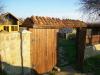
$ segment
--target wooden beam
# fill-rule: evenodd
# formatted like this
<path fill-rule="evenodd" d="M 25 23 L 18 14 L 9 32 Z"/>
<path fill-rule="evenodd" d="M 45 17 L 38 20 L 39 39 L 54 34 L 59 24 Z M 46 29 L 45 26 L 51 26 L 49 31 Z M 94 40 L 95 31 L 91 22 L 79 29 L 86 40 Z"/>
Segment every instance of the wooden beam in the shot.
<path fill-rule="evenodd" d="M 77 69 L 82 70 L 83 70 L 84 58 L 84 54 L 86 41 L 86 28 L 77 28 L 77 35 L 76 33 L 77 43 L 76 41 L 77 46 L 76 57 Z"/>

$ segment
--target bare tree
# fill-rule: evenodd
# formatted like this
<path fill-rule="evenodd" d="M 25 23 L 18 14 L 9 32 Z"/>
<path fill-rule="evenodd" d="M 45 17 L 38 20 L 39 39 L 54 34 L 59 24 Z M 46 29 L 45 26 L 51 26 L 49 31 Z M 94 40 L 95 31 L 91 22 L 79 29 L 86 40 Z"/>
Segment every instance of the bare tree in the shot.
<path fill-rule="evenodd" d="M 100 0 L 80 0 L 81 6 L 82 4 L 82 9 L 83 13 L 84 13 L 88 14 L 89 18 L 90 20 L 90 18 L 94 19 L 98 19 L 100 15 Z"/>
<path fill-rule="evenodd" d="M 97 12 L 98 14 L 100 11 L 100 0 L 81 0 L 81 3 L 83 6 L 84 11 L 93 13 Z"/>

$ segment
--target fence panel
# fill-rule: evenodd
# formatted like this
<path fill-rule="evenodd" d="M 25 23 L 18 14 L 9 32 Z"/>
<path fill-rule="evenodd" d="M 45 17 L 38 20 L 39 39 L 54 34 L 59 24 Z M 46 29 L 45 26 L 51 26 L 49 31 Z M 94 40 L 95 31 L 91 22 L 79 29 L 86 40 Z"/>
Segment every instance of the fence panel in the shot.
<path fill-rule="evenodd" d="M 39 73 L 44 73 L 49 71 L 53 69 L 51 68 L 55 67 L 53 66 L 56 65 L 56 38 L 57 30 L 55 29 L 30 29 L 31 33 L 32 31 L 31 40 L 31 55 L 32 65 L 35 70 Z"/>

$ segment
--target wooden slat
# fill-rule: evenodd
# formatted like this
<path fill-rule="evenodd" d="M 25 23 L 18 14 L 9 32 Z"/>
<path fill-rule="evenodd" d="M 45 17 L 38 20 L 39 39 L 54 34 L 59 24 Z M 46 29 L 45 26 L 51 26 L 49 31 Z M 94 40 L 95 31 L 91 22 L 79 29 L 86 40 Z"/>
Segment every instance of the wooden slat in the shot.
<path fill-rule="evenodd" d="M 53 30 L 55 31 L 54 36 L 55 43 L 54 46 L 54 50 L 56 50 L 54 54 L 54 65 L 57 64 L 57 37 L 58 29 Z"/>
<path fill-rule="evenodd" d="M 36 65 L 36 56 L 37 58 L 36 53 L 36 46 L 35 48 L 36 44 L 36 41 L 35 43 L 36 37 L 35 30 L 31 29 L 29 30 L 32 32 L 31 37 L 31 57 L 32 55 L 31 59 L 32 63 L 32 67 L 34 67 L 35 69 Z M 34 50 L 33 51 L 33 49 L 34 49 Z M 34 55 L 33 56 L 33 54 L 34 54 Z M 33 61 L 33 59 L 34 59 L 34 60 Z"/>
<path fill-rule="evenodd" d="M 48 63 L 47 64 L 47 68 L 50 69 L 52 68 L 53 60 L 53 50 L 54 50 L 52 45 L 54 44 L 53 41 L 53 35 L 52 37 L 53 33 L 53 29 L 50 30 L 49 28 L 47 31 L 47 59 L 46 59 Z M 49 62 L 48 60 L 49 58 Z"/>
<path fill-rule="evenodd" d="M 46 45 L 46 35 L 45 37 L 46 33 L 44 29 L 40 30 L 39 28 L 38 32 L 39 30 L 39 37 L 37 38 L 41 39 L 39 41 L 40 47 L 39 45 L 40 50 L 38 51 L 40 56 L 36 58 L 38 58 L 38 60 L 40 60 L 38 71 L 40 70 L 40 73 L 46 72 L 44 71 L 46 70 L 45 67 L 46 60 L 45 62 L 46 55 L 45 57 Z"/>

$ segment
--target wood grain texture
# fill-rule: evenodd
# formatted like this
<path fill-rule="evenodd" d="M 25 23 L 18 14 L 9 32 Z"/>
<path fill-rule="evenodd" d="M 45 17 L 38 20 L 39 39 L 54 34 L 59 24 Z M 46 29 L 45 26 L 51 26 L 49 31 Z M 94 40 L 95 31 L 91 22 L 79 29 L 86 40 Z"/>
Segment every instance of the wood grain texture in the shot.
<path fill-rule="evenodd" d="M 57 57 L 56 56 L 56 41 L 57 35 L 56 37 L 58 29 L 30 29 L 31 33 L 32 31 L 31 40 L 31 57 L 32 65 L 33 69 L 34 69 L 40 74 L 45 73 L 51 71 L 56 64 Z"/>

